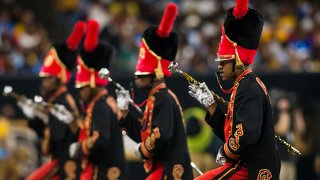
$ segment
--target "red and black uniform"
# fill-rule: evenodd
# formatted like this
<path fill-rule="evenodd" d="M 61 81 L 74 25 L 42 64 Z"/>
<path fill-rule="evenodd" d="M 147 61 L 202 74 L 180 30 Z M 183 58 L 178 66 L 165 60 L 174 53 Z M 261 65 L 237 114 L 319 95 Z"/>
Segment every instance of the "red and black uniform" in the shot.
<path fill-rule="evenodd" d="M 44 138 L 42 144 L 42 153 L 46 155 L 51 155 L 51 161 L 45 164 L 38 169 L 27 178 L 28 179 L 59 178 L 63 179 L 69 177 L 74 177 L 81 172 L 76 170 L 77 165 L 76 162 L 69 157 L 69 145 L 74 142 L 77 141 L 78 133 L 71 130 L 68 124 L 63 123 L 51 114 L 50 114 L 48 109 L 48 124 L 43 124 L 43 122 L 38 119 L 36 120 L 29 121 L 30 126 L 34 126 L 34 125 L 39 123 L 44 125 L 44 129 L 41 130 L 44 134 Z M 77 113 L 78 111 L 74 100 L 72 96 L 67 91 L 67 87 L 63 86 L 56 91 L 53 95 L 43 100 L 51 104 L 58 104 L 63 105 L 71 112 Z"/>
<path fill-rule="evenodd" d="M 44 139 L 42 143 L 42 152 L 45 154 L 51 154 L 52 160 L 38 169 L 26 179 L 55 179 L 76 178 L 79 171 L 77 172 L 77 163 L 69 158 L 69 145 L 77 140 L 78 132 L 72 132 L 70 126 L 60 121 L 50 113 L 50 105 L 49 105 L 45 111 L 48 116 L 48 124 L 45 124 L 39 120 L 37 121 L 29 121 L 29 126 L 35 128 L 38 134 L 44 134 Z M 85 26 L 84 22 L 80 21 L 75 24 L 75 25 L 72 33 L 65 42 L 55 42 L 48 52 L 44 60 L 44 62 L 40 71 L 39 76 L 43 78 L 50 77 L 55 77 L 64 85 L 56 90 L 53 94 L 43 98 L 46 103 L 53 105 L 62 105 L 74 115 L 78 115 L 78 110 L 75 102 L 72 96 L 67 91 L 66 85 L 71 79 L 71 73 L 76 64 L 76 60 L 78 52 L 78 46 L 81 40 L 85 30 Z"/>
<path fill-rule="evenodd" d="M 261 80 L 251 72 L 250 68 L 241 74 L 237 79 L 230 98 L 227 114 L 224 114 L 218 107 L 215 113 L 211 117 L 208 112 L 206 118 L 206 122 L 210 125 L 217 136 L 225 142 L 222 148 L 222 153 L 230 163 L 218 169 L 207 172 L 207 176 L 203 176 L 204 180 L 208 177 L 213 178 L 240 179 L 246 176 L 250 179 L 279 179 L 280 165 L 279 157 L 275 140 L 274 123 L 272 116 L 272 111 L 267 90 Z"/>
<path fill-rule="evenodd" d="M 227 114 L 224 114 L 218 107 L 212 117 L 208 113 L 206 119 L 207 123 L 211 126 L 214 132 L 225 143 L 221 149 L 222 155 L 227 159 L 227 163 L 222 167 L 209 171 L 197 179 L 259 179 L 279 179 L 280 167 L 280 162 L 277 147 L 275 140 L 274 124 L 269 97 L 266 87 L 258 77 L 254 75 L 248 66 L 253 63 L 255 54 L 258 47 L 264 23 L 263 16 L 257 11 L 248 7 L 248 0 L 236 0 L 236 5 L 228 10 L 225 20 L 222 26 L 222 34 L 218 49 L 216 61 L 231 61 L 233 64 L 233 72 L 235 76 L 235 68 L 245 70 L 236 77 L 228 105 Z"/>
<path fill-rule="evenodd" d="M 130 137 L 137 142 L 141 142 L 139 150 L 143 157 L 145 170 L 148 174 L 147 179 L 173 179 L 177 178 L 186 179 L 193 179 L 192 170 L 190 164 L 190 159 L 186 139 L 185 131 L 182 118 L 182 110 L 178 100 L 173 92 L 165 87 L 167 86 L 163 83 L 151 89 L 147 102 L 142 121 L 140 122 L 129 114 L 126 118 L 120 121 L 121 126 L 125 129 Z"/>
<path fill-rule="evenodd" d="M 124 154 L 122 133 L 121 133 L 117 118 L 111 108 L 107 103 L 106 97 L 107 91 L 103 90 L 98 94 L 94 97 L 92 101 L 86 105 L 86 115 L 84 123 L 84 128 L 81 132 L 79 139 L 81 143 L 81 164 L 83 171 L 81 175 L 81 179 L 127 179 L 126 166 Z M 99 137 L 94 143 L 92 147 L 88 148 L 86 144 L 89 139 L 88 138 L 93 135 L 93 132 L 99 132 Z"/>
<path fill-rule="evenodd" d="M 85 38 L 84 45 L 81 49 L 77 60 L 78 66 L 76 76 L 76 88 L 90 88 L 91 93 L 100 90 L 97 94 L 86 103 L 84 108 L 86 112 L 85 120 L 78 139 L 81 145 L 81 161 L 82 171 L 80 179 L 88 180 L 89 179 L 127 179 L 126 162 L 124 153 L 123 138 L 121 130 L 117 119 L 116 110 L 112 108 L 116 107 L 114 99 L 110 100 L 111 97 L 106 98 L 107 91 L 104 87 L 108 84 L 108 80 L 99 77 L 98 73 L 101 68 L 108 68 L 113 55 L 113 47 L 109 44 L 105 42 L 99 42 L 98 36 L 99 34 L 99 24 L 94 20 L 89 20 L 87 23 L 87 33 Z"/>
<path fill-rule="evenodd" d="M 167 89 L 165 83 L 161 83 L 152 89 L 149 93 L 142 121 L 140 122 L 129 114 L 126 118 L 121 121 L 121 126 L 127 130 L 130 137 L 137 142 L 141 142 L 139 150 L 143 157 L 144 161 L 144 167 L 148 175 L 147 179 L 193 179 L 192 169 L 190 163 L 190 158 L 186 141 L 186 136 L 182 118 L 182 111 L 177 98 L 169 89 Z M 155 78 L 156 80 L 163 81 L 162 78 L 172 76 L 168 69 L 169 64 L 175 59 L 178 47 L 178 35 L 171 31 L 173 24 L 178 12 L 177 6 L 173 3 L 169 3 L 166 8 L 163 17 L 159 26 L 150 26 L 143 32 L 140 46 L 140 50 L 135 75 L 138 76 L 144 76 L 148 75 Z"/>

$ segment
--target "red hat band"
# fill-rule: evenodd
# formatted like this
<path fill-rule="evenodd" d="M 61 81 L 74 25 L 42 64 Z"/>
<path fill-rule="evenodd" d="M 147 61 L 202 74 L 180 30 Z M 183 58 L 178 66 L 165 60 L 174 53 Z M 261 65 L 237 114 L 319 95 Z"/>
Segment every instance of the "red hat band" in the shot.
<path fill-rule="evenodd" d="M 106 79 L 101 79 L 98 75 L 98 70 L 97 72 L 94 68 L 90 68 L 87 66 L 85 64 L 80 56 L 78 56 L 77 61 L 77 69 L 75 86 L 76 88 L 80 88 L 88 85 L 93 88 L 97 86 L 105 86 L 108 84 L 108 80 Z"/>
<path fill-rule="evenodd" d="M 56 50 L 53 46 L 48 52 L 46 56 L 43 64 L 40 71 L 39 75 L 40 77 L 44 77 L 53 76 L 59 78 L 63 83 L 67 84 L 69 81 L 71 77 L 71 73 L 62 62 L 58 57 Z"/>
<path fill-rule="evenodd" d="M 149 49 L 149 48 L 144 38 L 141 42 L 140 45 L 140 49 L 138 61 L 136 66 L 136 70 L 135 75 L 143 75 L 159 73 L 163 73 L 162 75 L 169 77 L 171 76 L 171 72 L 168 69 L 168 67 L 171 61 L 164 59 L 157 55 L 156 53 Z"/>
<path fill-rule="evenodd" d="M 237 63 L 242 64 L 240 63 L 247 65 L 252 64 L 254 60 L 254 56 L 255 56 L 257 50 L 252 50 L 244 48 L 238 45 L 227 37 L 224 30 L 224 26 L 222 26 L 222 34 L 221 39 L 218 50 L 217 54 L 218 58 L 217 61 L 221 61 L 225 60 L 236 59 Z"/>

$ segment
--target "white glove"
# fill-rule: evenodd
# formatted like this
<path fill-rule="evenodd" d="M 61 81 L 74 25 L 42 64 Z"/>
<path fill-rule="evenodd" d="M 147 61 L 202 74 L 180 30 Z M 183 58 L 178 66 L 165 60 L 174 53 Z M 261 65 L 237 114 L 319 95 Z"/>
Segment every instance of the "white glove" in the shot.
<path fill-rule="evenodd" d="M 199 87 L 198 85 L 190 84 L 189 87 L 189 92 L 190 96 L 194 97 L 196 99 L 202 104 L 206 107 L 210 106 L 211 105 L 215 102 L 215 100 L 211 92 L 205 83 L 200 83 Z"/>
<path fill-rule="evenodd" d="M 33 101 L 30 99 L 25 98 L 24 100 L 24 98 L 20 100 L 17 103 L 18 107 L 20 107 L 25 116 L 29 119 L 34 119 L 35 117 L 34 106 L 35 108 Z"/>
<path fill-rule="evenodd" d="M 130 95 L 128 90 L 116 90 L 117 99 L 117 103 L 120 110 L 128 110 L 129 102 L 130 104 L 131 100 Z"/>
<path fill-rule="evenodd" d="M 69 147 L 69 154 L 70 158 L 77 159 L 75 158 L 79 157 L 81 148 L 81 143 L 79 142 L 76 142 L 72 143 Z"/>
<path fill-rule="evenodd" d="M 221 166 L 225 165 L 226 163 L 227 162 L 225 157 L 223 156 L 221 150 L 222 152 L 222 148 L 220 148 L 216 157 L 216 163 L 220 165 Z"/>
<path fill-rule="evenodd" d="M 140 149 L 141 143 L 137 143 L 139 144 L 135 145 L 134 150 L 137 157 L 137 158 L 142 160 L 143 158 L 143 157 L 139 149 Z"/>
<path fill-rule="evenodd" d="M 47 103 L 45 102 L 36 102 L 38 103 L 34 103 L 34 113 L 36 117 L 40 119 L 46 124 L 48 123 L 49 119 L 49 117 L 46 109 Z"/>
<path fill-rule="evenodd" d="M 70 111 L 66 109 L 67 108 L 63 105 L 57 104 L 55 104 L 54 107 L 50 108 L 50 113 L 60 121 L 67 124 L 71 123 L 74 119 L 74 117 Z"/>

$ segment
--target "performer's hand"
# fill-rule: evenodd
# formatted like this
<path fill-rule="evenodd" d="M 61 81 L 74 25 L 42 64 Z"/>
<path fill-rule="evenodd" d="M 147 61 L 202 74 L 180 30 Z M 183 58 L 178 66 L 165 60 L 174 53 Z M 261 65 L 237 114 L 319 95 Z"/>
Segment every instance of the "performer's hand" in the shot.
<path fill-rule="evenodd" d="M 135 145 L 134 150 L 137 158 L 143 160 L 143 157 L 140 151 L 140 149 L 141 143 L 137 143 L 139 144 Z"/>
<path fill-rule="evenodd" d="M 130 95 L 128 90 L 116 90 L 117 100 L 117 102 L 119 109 L 123 111 L 128 110 L 128 107 L 131 100 Z"/>
<path fill-rule="evenodd" d="M 200 83 L 199 87 L 198 85 L 190 84 L 189 87 L 189 92 L 190 96 L 194 97 L 196 99 L 202 104 L 206 107 L 208 107 L 214 103 L 215 101 L 215 100 L 211 92 L 205 83 Z"/>
<path fill-rule="evenodd" d="M 67 107 L 63 106 L 65 105 L 55 104 L 54 107 L 50 108 L 50 110 L 51 114 L 55 117 L 60 121 L 64 123 L 69 124 L 75 119 L 71 112 L 65 108 Z"/>
<path fill-rule="evenodd" d="M 25 116 L 29 119 L 33 119 L 35 118 L 34 105 L 33 101 L 31 99 L 23 98 L 17 102 L 18 107 L 20 107 Z"/>
<path fill-rule="evenodd" d="M 75 159 L 79 157 L 81 149 L 81 143 L 79 142 L 76 142 L 72 143 L 69 147 L 69 154 L 70 158 Z"/>
<path fill-rule="evenodd" d="M 220 165 L 221 166 L 225 165 L 226 163 L 226 158 L 222 155 L 222 151 L 221 153 L 223 147 L 221 147 L 218 152 L 217 156 L 216 157 L 216 163 Z"/>
<path fill-rule="evenodd" d="M 42 107 L 39 105 L 35 104 L 34 112 L 36 117 L 40 119 L 46 124 L 48 123 L 49 119 L 49 117 L 44 107 Z"/>

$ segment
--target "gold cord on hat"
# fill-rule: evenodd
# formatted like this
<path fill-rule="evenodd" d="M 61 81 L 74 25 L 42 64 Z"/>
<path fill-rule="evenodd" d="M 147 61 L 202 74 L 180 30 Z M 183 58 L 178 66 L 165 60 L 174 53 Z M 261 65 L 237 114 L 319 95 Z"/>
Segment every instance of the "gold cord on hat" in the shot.
<path fill-rule="evenodd" d="M 158 79 L 162 79 L 164 76 L 164 72 L 163 74 L 161 62 L 162 57 L 158 55 L 153 51 L 150 49 L 144 38 L 142 38 L 142 40 L 146 47 L 148 52 L 150 53 L 155 57 L 157 58 L 158 63 L 157 68 L 153 71 L 155 71 L 156 78 Z"/>
<path fill-rule="evenodd" d="M 233 41 L 225 34 L 225 36 L 229 42 L 230 41 L 232 43 L 235 49 L 235 56 L 236 66 L 239 67 L 244 67 L 244 65 L 240 58 L 237 48 L 237 43 Z"/>
<path fill-rule="evenodd" d="M 91 73 L 90 78 L 90 86 L 91 88 L 95 88 L 96 87 L 95 78 L 94 70 L 90 69 Z"/>
<path fill-rule="evenodd" d="M 158 63 L 157 68 L 155 70 L 155 74 L 157 79 L 162 79 L 164 76 L 164 74 L 162 70 L 161 59 L 161 57 L 157 57 Z"/>
<path fill-rule="evenodd" d="M 235 56 L 236 60 L 236 66 L 239 67 L 244 67 L 244 65 L 240 58 L 239 54 L 237 50 L 237 43 L 233 43 L 233 44 L 235 48 L 235 52 L 236 58 Z"/>

